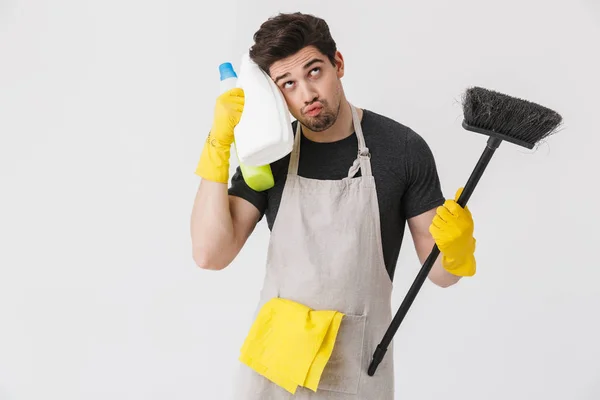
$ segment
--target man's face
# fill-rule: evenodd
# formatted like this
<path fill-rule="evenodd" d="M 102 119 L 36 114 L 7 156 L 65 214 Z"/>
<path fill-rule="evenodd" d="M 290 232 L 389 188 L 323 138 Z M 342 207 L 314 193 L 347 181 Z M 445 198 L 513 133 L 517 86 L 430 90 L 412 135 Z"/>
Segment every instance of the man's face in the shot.
<path fill-rule="evenodd" d="M 339 51 L 336 56 L 336 66 L 332 65 L 328 58 L 314 47 L 308 46 L 291 56 L 274 63 L 270 69 L 270 75 L 280 89 L 285 99 L 291 114 L 301 123 L 313 132 L 320 132 L 326 130 L 334 124 L 338 116 L 342 94 L 342 88 L 340 79 L 343 75 L 343 60 Z"/>

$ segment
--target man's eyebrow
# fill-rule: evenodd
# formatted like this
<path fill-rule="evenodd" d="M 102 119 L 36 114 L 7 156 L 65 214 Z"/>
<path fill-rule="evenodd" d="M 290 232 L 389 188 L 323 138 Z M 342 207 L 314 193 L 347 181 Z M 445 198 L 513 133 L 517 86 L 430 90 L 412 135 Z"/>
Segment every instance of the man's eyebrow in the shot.
<path fill-rule="evenodd" d="M 277 84 L 278 81 L 290 75 L 289 73 L 285 73 L 285 74 L 279 76 L 275 79 L 274 83 Z"/>
<path fill-rule="evenodd" d="M 319 62 L 323 63 L 323 60 L 318 58 L 315 58 L 305 64 L 304 67 L 304 69 L 306 69 L 312 65 Z"/>
<path fill-rule="evenodd" d="M 309 68 L 312 65 L 316 63 L 323 62 L 323 60 L 319 58 L 314 58 L 305 64 L 303 67 L 305 69 Z M 277 77 L 276 78 L 274 82 L 275 82 L 276 85 L 278 81 L 290 75 L 289 73 L 290 72 L 286 73 Z"/>

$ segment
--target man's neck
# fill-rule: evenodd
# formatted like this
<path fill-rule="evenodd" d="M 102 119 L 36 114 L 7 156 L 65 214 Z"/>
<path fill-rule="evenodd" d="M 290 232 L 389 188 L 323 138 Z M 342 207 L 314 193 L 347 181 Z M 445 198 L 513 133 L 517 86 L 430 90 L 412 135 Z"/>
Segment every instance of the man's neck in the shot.
<path fill-rule="evenodd" d="M 311 141 L 325 143 L 338 141 L 348 137 L 354 132 L 352 113 L 349 104 L 346 99 L 342 99 L 338 117 L 335 123 L 329 128 L 320 132 L 314 132 L 307 128 L 306 126 L 302 125 L 302 134 Z M 362 109 L 356 108 L 359 119 L 359 121 L 362 120 L 363 113 Z"/>

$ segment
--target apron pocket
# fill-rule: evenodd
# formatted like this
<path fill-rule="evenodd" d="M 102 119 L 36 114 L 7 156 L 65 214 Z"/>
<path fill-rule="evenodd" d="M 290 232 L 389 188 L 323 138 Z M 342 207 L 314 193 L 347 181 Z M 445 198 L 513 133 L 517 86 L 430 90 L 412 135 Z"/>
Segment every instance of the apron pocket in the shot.
<path fill-rule="evenodd" d="M 352 394 L 357 394 L 363 361 L 363 350 L 365 333 L 366 315 L 345 315 L 342 319 L 331 356 L 323 371 L 318 387 L 317 391 L 322 390 Z"/>

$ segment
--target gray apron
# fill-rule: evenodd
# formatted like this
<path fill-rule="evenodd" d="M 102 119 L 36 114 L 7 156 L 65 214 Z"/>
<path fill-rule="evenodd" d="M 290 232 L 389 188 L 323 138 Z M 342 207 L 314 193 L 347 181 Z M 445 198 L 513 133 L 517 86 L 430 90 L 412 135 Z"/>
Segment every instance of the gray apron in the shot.
<path fill-rule="evenodd" d="M 392 319 L 391 306 L 392 283 L 386 270 L 383 256 L 378 202 L 375 184 L 371 169 L 370 158 L 356 110 L 351 104 L 354 128 L 358 139 L 359 154 L 346 177 L 340 180 L 319 180 L 297 176 L 300 151 L 301 124 L 298 123 L 286 181 L 279 210 L 272 231 L 268 251 L 266 273 L 256 312 L 272 297 L 288 298 L 316 310 L 337 310 L 344 314 L 331 356 L 324 370 L 316 393 L 300 386 L 293 395 L 243 364 L 234 389 L 234 400 L 335 399 L 394 400 L 393 344 L 389 346 L 387 353 L 373 377 L 368 376 L 367 371 L 372 355 Z M 361 176 L 355 176 L 360 168 Z"/>

